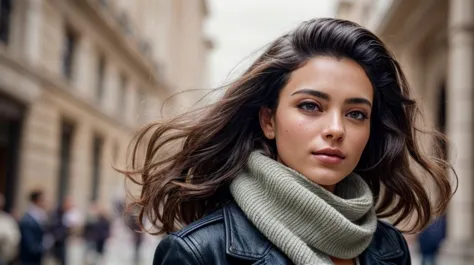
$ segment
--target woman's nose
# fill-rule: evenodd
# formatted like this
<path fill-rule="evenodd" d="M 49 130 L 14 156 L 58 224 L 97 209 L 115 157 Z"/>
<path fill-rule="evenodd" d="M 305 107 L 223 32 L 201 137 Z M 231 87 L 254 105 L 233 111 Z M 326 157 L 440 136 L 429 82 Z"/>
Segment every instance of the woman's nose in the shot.
<path fill-rule="evenodd" d="M 331 115 L 330 120 L 329 118 L 327 126 L 323 132 L 323 137 L 328 140 L 334 140 L 339 141 L 343 139 L 345 135 L 345 131 L 342 119 L 339 114 L 333 114 L 335 115 Z"/>

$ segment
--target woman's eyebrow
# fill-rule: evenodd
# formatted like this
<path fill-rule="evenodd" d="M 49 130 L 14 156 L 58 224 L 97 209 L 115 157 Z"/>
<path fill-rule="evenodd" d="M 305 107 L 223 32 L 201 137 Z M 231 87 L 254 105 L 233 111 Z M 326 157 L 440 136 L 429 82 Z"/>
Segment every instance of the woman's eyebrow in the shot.
<path fill-rule="evenodd" d="M 324 100 L 328 101 L 332 98 L 329 95 L 329 94 L 319 91 L 311 89 L 303 89 L 296 91 L 290 95 L 293 96 L 299 94 L 306 94 L 320 98 Z"/>
<path fill-rule="evenodd" d="M 345 100 L 345 103 L 348 104 L 365 104 L 369 106 L 370 107 L 372 107 L 372 103 L 368 99 L 364 98 L 355 97 L 357 98 L 349 98 Z"/>

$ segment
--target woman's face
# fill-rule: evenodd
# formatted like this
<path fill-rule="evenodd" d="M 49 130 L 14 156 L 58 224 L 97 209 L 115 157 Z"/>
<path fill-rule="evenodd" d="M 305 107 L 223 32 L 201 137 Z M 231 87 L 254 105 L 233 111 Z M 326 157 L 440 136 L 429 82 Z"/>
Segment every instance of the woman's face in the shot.
<path fill-rule="evenodd" d="M 302 174 L 314 182 L 332 191 L 337 183 L 350 174 L 357 165 L 369 138 L 370 132 L 370 120 L 373 101 L 373 91 L 372 84 L 362 68 L 356 62 L 345 58 L 341 59 L 325 56 L 312 58 L 302 67 L 292 73 L 289 82 L 282 90 L 279 96 L 278 106 L 275 112 L 263 107 L 260 112 L 260 122 L 264 133 L 268 139 L 275 139 L 277 148 L 279 161 Z"/>

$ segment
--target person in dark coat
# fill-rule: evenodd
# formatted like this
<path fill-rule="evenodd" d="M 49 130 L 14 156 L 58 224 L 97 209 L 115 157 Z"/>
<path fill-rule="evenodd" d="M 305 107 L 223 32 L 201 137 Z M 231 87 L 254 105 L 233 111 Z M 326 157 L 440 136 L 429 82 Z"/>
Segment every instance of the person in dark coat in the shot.
<path fill-rule="evenodd" d="M 134 264 L 139 264 L 140 262 L 140 252 L 143 239 L 142 232 L 142 228 L 140 224 L 138 216 L 139 212 L 139 208 L 136 206 L 130 209 L 127 213 L 126 223 L 127 225 L 130 229 L 132 233 L 134 248 Z"/>
<path fill-rule="evenodd" d="M 84 229 L 84 238 L 88 244 L 88 250 L 94 250 L 96 256 L 94 264 L 98 264 L 98 260 L 102 257 L 104 253 L 105 247 L 107 241 L 110 236 L 110 221 L 104 209 L 97 205 L 92 205 L 91 210 L 87 219 Z"/>
<path fill-rule="evenodd" d="M 49 236 L 44 234 L 47 230 L 48 220 L 45 208 L 44 196 L 42 191 L 32 191 L 29 197 L 31 205 L 27 212 L 21 219 L 19 224 L 21 237 L 20 246 L 20 252 L 19 259 L 21 265 L 40 265 L 42 261 L 44 254 L 51 246 L 53 241 Z"/>
<path fill-rule="evenodd" d="M 443 215 L 434 221 L 434 222 L 418 235 L 418 240 L 421 256 L 422 254 L 422 265 L 435 265 L 437 257 L 441 244 L 446 236 L 446 215 Z"/>
<path fill-rule="evenodd" d="M 51 228 L 51 233 L 54 238 L 54 244 L 52 249 L 52 253 L 56 260 L 60 265 L 65 265 L 67 262 L 67 240 L 72 231 L 72 229 L 66 219 L 66 215 L 72 207 L 72 201 L 70 197 L 66 197 L 53 214 L 50 222 Z"/>

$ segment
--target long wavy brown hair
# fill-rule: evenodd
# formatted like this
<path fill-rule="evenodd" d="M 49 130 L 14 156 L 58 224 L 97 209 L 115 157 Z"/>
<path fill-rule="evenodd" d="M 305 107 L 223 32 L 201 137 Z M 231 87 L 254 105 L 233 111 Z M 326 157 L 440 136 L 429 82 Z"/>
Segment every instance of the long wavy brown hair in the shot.
<path fill-rule="evenodd" d="M 153 123 L 142 129 L 131 142 L 130 169 L 120 171 L 141 187 L 141 194 L 133 203 L 141 208 L 139 221 L 147 217 L 155 227 L 154 234 L 170 232 L 201 218 L 231 200 L 228 189 L 230 183 L 242 169 L 252 151 L 258 149 L 266 150 L 269 156 L 276 157 L 275 142 L 265 139 L 259 123 L 259 111 L 262 107 L 277 108 L 279 93 L 287 83 L 293 71 L 303 66 L 307 61 L 316 56 L 330 56 L 354 60 L 364 69 L 374 88 L 374 104 L 372 113 L 370 139 L 355 170 L 368 183 L 377 201 L 376 210 L 379 218 L 393 218 L 396 225 L 412 216 L 417 216 L 407 230 L 411 232 L 419 231 L 430 222 L 431 217 L 444 213 L 454 191 L 450 176 L 457 180 L 455 173 L 450 175 L 451 166 L 436 148 L 427 153 L 422 151 L 419 134 L 425 133 L 415 125 L 419 112 L 416 101 L 411 98 L 409 86 L 398 62 L 377 36 L 351 21 L 325 18 L 306 21 L 290 32 L 276 39 L 238 79 L 227 87 L 224 95 L 215 103 L 194 111 L 183 114 L 171 120 Z M 440 133 L 430 130 L 433 146 L 446 146 L 446 138 Z M 436 201 L 432 201 L 425 187 L 426 179 L 431 185 L 430 190 L 438 195 Z"/>

